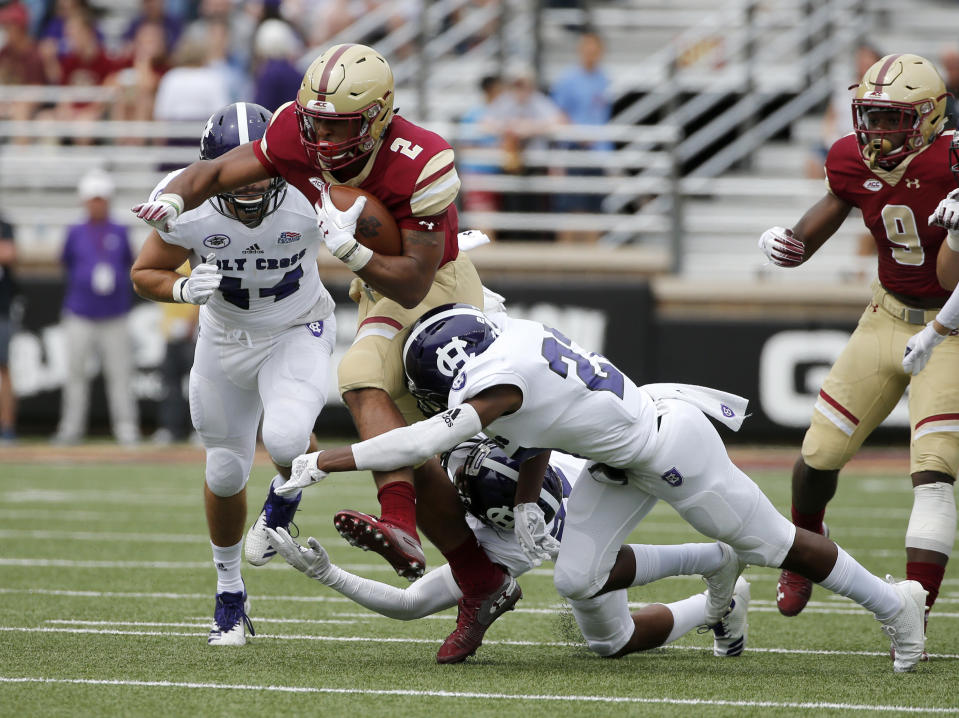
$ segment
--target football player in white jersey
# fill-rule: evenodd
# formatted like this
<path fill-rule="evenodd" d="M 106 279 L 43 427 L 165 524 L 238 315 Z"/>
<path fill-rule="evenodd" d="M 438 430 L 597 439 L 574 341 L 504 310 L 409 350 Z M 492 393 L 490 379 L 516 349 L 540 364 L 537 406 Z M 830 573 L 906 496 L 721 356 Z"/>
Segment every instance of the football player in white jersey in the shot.
<path fill-rule="evenodd" d="M 290 480 L 276 491 L 289 495 L 325 477 L 329 472 L 414 465 L 482 431 L 495 440 L 509 456 L 522 460 L 514 505 L 516 539 L 529 557 L 542 557 L 546 533 L 542 512 L 535 502 L 550 449 L 563 450 L 590 459 L 571 496 L 554 578 L 557 590 L 571 602 L 579 626 L 591 648 L 601 655 L 621 655 L 642 639 L 642 627 L 629 613 L 624 589 L 645 569 L 635 552 L 621 550 L 624 540 L 661 498 L 699 532 L 733 546 L 741 563 L 790 569 L 859 604 L 876 615 L 895 648 L 895 672 L 913 671 L 924 650 L 923 616 L 926 591 L 916 581 L 879 580 L 827 537 L 794 526 L 775 509 L 755 483 L 732 463 L 719 436 L 706 414 L 737 430 L 745 415 L 746 399 L 703 387 L 675 384 L 636 385 L 603 356 L 585 350 L 553 328 L 531 321 L 508 318 L 501 332 L 477 307 L 447 304 L 428 312 L 412 327 L 404 347 L 404 364 L 411 392 L 426 407 L 440 412 L 428 419 L 346 447 L 309 454 L 295 459 Z"/>
<path fill-rule="evenodd" d="M 650 604 L 633 615 L 635 623 L 644 627 L 644 642 L 634 641 L 631 650 L 644 650 L 669 643 L 707 622 L 707 603 L 714 594 L 724 594 L 735 583 L 734 603 L 722 621 L 714 627 L 714 654 L 721 657 L 739 656 L 745 648 L 749 594 L 749 584 L 739 576 L 739 562 L 729 545 L 692 543 L 681 545 L 634 545 L 623 547 L 640 557 L 645 570 L 633 585 L 642 585 L 666 576 L 702 574 L 707 582 L 707 591 L 670 604 Z M 478 436 L 443 454 L 442 463 L 467 509 L 467 521 L 484 551 L 515 578 L 540 564 L 541 559 L 532 560 L 521 548 L 515 536 L 513 505 L 520 461 L 508 458 L 493 440 Z M 268 530 L 272 545 L 298 570 L 368 609 L 398 621 L 418 619 L 455 606 L 462 595 L 447 563 L 433 570 L 407 589 L 354 575 L 331 562 L 324 547 L 311 536 L 307 548 L 299 545 L 284 529 Z M 543 512 L 547 534 L 558 542 L 563 539 L 567 499 L 587 460 L 554 451 L 545 472 L 537 504 Z M 548 551 L 553 554 L 560 548 L 558 543 Z"/>
<path fill-rule="evenodd" d="M 277 470 L 261 515 L 247 536 L 246 553 L 248 561 L 260 566 L 274 555 L 262 526 L 288 527 L 299 501 L 299 494 L 281 499 L 272 491 L 289 477 L 291 461 L 316 443 L 311 430 L 325 402 L 335 335 L 334 301 L 318 276 L 317 253 L 323 241 L 317 228 L 315 210 L 305 197 L 278 177 L 215 197 L 183 215 L 170 232 L 151 231 L 132 269 L 131 277 L 139 295 L 160 302 L 188 302 L 200 305 L 200 331 L 188 389 L 192 420 L 206 450 L 204 502 L 217 576 L 216 604 L 209 645 L 243 645 L 253 629 L 247 615 L 249 605 L 240 570 L 243 530 L 246 518 L 246 485 L 252 465 L 261 415 L 263 442 Z M 250 103 L 235 103 L 212 115 L 201 136 L 201 159 L 213 159 L 235 147 L 262 137 L 272 115 L 263 107 Z M 189 278 L 174 271 L 188 259 L 193 269 Z M 151 195 L 158 196 L 177 171 L 162 180 Z"/>

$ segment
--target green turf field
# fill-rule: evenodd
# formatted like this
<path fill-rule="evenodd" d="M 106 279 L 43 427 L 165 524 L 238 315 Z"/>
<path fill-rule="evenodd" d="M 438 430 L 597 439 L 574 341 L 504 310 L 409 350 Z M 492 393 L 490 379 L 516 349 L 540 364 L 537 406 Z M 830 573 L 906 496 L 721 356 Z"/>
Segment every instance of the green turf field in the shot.
<path fill-rule="evenodd" d="M 730 716 L 959 714 L 959 575 L 950 570 L 931 622 L 928 649 L 933 657 L 913 674 L 895 675 L 887 653 L 888 642 L 875 620 L 859 607 L 817 588 L 805 613 L 789 620 L 778 615 L 774 602 L 776 571 L 749 567 L 745 574 L 753 586 L 747 651 L 741 658 L 718 659 L 711 656 L 711 637 L 693 633 L 666 648 L 616 661 L 602 660 L 589 653 L 553 589 L 548 566 L 521 578 L 525 599 L 490 629 L 482 649 L 463 666 L 438 666 L 433 654 L 455 623 L 455 611 L 405 624 L 371 614 L 277 560 L 263 568 L 244 568 L 257 635 L 242 649 L 206 646 L 215 582 L 201 502 L 202 463 L 151 463 L 129 452 L 109 461 L 73 465 L 61 458 L 46 463 L 0 463 L 0 716 L 430 716 Z M 903 577 L 903 538 L 912 495 L 904 476 L 849 470 L 827 515 L 835 539 L 874 572 Z M 372 480 L 361 474 L 343 474 L 308 490 L 297 518 L 303 536 L 314 535 L 326 545 L 334 562 L 358 573 L 403 585 L 378 556 L 351 548 L 335 533 L 331 519 L 337 508 L 376 509 Z M 674 543 L 700 539 L 664 505 L 659 505 L 633 536 L 637 542 Z M 704 589 L 698 577 L 670 579 L 630 593 L 636 603 L 676 600 Z M 785 469 L 750 472 L 782 511 L 788 510 L 789 478 Z M 259 462 L 250 481 L 250 521 L 254 518 L 272 471 Z M 428 561 L 437 566 L 440 554 L 428 549 Z"/>

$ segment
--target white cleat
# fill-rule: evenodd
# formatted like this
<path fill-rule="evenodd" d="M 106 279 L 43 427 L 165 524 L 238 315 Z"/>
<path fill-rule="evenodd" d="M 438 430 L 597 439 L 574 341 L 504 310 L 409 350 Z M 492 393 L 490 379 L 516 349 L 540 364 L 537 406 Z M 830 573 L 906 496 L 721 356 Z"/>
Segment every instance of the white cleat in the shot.
<path fill-rule="evenodd" d="M 924 623 L 925 602 L 927 593 L 917 581 L 906 580 L 897 582 L 888 574 L 885 579 L 893 585 L 904 601 L 903 608 L 891 619 L 882 625 L 882 629 L 890 638 L 895 655 L 894 660 L 894 671 L 898 673 L 913 671 L 923 655 L 925 646 Z"/>
<path fill-rule="evenodd" d="M 721 657 L 735 657 L 742 654 L 746 646 L 748 627 L 748 619 L 747 615 L 750 598 L 750 585 L 744 578 L 739 577 L 735 585 L 735 589 L 729 610 L 718 624 L 711 626 L 714 634 L 714 656 Z"/>
<path fill-rule="evenodd" d="M 208 645 L 225 646 L 243 646 L 246 642 L 246 629 L 248 628 L 252 637 L 255 633 L 252 624 L 247 614 L 250 609 L 250 603 L 245 591 L 241 592 L 225 592 L 217 594 L 214 617 L 208 639 Z"/>
<path fill-rule="evenodd" d="M 269 562 L 276 554 L 276 550 L 270 543 L 269 537 L 265 529 L 270 528 L 275 529 L 281 527 L 288 531 L 291 525 L 296 526 L 291 522 L 300 501 L 300 494 L 290 500 L 276 495 L 271 483 L 267 498 L 258 517 L 245 536 L 244 549 L 245 556 L 250 565 L 261 566 Z"/>
<path fill-rule="evenodd" d="M 723 554 L 723 563 L 712 573 L 702 575 L 707 585 L 706 625 L 712 626 L 720 622 L 729 609 L 738 579 L 746 564 L 741 561 L 738 555 L 732 547 L 722 542 L 717 542 Z"/>

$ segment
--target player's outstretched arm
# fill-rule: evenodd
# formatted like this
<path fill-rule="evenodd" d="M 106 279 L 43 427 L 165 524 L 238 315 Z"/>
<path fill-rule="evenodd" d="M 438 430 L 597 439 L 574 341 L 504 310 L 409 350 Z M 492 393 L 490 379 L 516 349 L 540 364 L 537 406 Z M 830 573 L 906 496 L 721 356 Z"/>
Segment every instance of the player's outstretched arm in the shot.
<path fill-rule="evenodd" d="M 454 606 L 462 595 L 454 581 L 448 563 L 441 566 L 407 588 L 400 588 L 351 573 L 333 564 L 323 546 L 313 537 L 308 538 L 308 548 L 301 546 L 282 528 L 275 530 L 267 528 L 271 544 L 293 567 L 369 610 L 397 620 L 414 620 Z"/>
<path fill-rule="evenodd" d="M 131 210 L 139 217 L 161 231 L 171 231 L 180 213 L 199 206 L 202 202 L 219 193 L 239 188 L 272 177 L 254 154 L 253 143 L 247 143 L 231 150 L 215 160 L 200 160 L 191 164 L 170 181 L 162 193 L 154 200 L 135 205 Z"/>
<path fill-rule="evenodd" d="M 770 262 L 783 267 L 795 267 L 805 262 L 836 232 L 851 210 L 853 206 L 828 192 L 824 197 L 809 209 L 792 229 L 774 227 L 764 232 L 759 241 L 759 247 Z"/>
<path fill-rule="evenodd" d="M 487 425 L 504 414 L 515 411 L 522 406 L 522 392 L 514 385 L 498 385 L 484 390 L 464 404 L 412 425 L 395 429 L 355 444 L 299 456 L 293 462 L 290 479 L 274 491 L 281 496 L 288 496 L 325 478 L 329 473 L 360 470 L 388 471 L 421 464 L 433 456 L 449 449 L 479 433 Z"/>

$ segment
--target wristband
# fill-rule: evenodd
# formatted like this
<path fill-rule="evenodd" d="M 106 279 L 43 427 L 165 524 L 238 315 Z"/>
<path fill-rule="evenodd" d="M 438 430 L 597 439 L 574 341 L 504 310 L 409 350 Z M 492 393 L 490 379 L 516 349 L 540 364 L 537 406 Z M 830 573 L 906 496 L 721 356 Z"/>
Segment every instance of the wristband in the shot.
<path fill-rule="evenodd" d="M 181 195 L 173 193 L 163 193 L 158 196 L 156 201 L 159 201 L 167 203 L 173 206 L 176 211 L 177 216 L 182 213 L 184 205 L 184 201 Z"/>
<path fill-rule="evenodd" d="M 945 306 L 937 315 L 935 319 L 940 325 L 954 332 L 958 323 L 959 325 L 959 317 L 945 317 L 944 314 Z M 949 335 L 938 335 L 944 338 Z"/>
<path fill-rule="evenodd" d="M 187 301 L 183 295 L 183 287 L 189 279 L 186 277 L 179 277 L 174 283 L 172 290 L 172 298 L 174 303 L 187 303 Z"/>
<path fill-rule="evenodd" d="M 354 239 L 353 245 L 338 258 L 346 264 L 349 269 L 355 273 L 363 269 L 373 257 L 374 252 Z"/>

